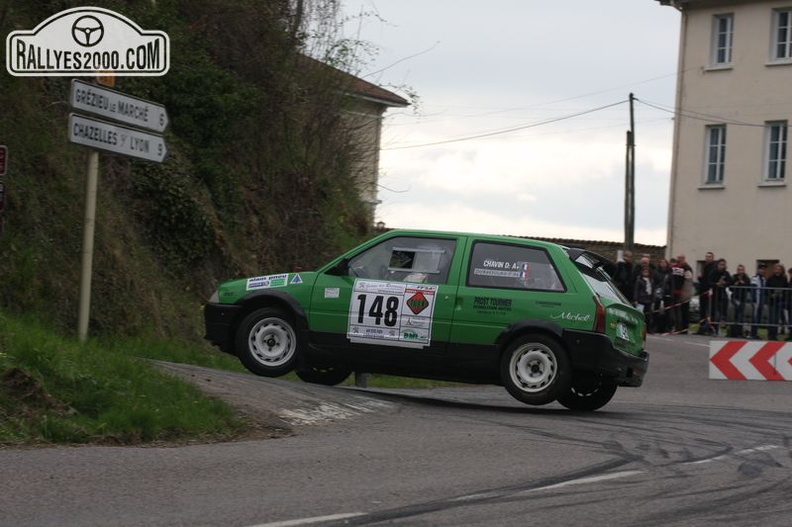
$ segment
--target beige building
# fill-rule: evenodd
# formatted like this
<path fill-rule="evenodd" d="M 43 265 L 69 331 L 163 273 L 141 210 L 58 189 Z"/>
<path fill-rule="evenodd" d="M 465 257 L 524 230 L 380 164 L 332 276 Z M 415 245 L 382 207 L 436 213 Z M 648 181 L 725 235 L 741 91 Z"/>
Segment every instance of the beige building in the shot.
<path fill-rule="evenodd" d="M 356 77 L 345 74 L 347 82 L 347 92 L 352 99 L 346 113 L 348 123 L 356 139 L 358 154 L 353 171 L 361 197 L 369 208 L 370 222 L 373 222 L 376 207 L 380 202 L 377 196 L 378 192 L 379 164 L 381 147 L 382 127 L 385 112 L 390 108 L 399 108 L 409 106 L 408 101 L 395 93 Z"/>
<path fill-rule="evenodd" d="M 792 190 L 786 182 L 788 123 L 792 116 L 792 1 L 750 0 L 657 0 L 662 5 L 678 9 L 681 14 L 677 93 L 668 225 L 668 255 L 686 254 L 688 262 L 702 261 L 707 250 L 726 259 L 731 273 L 741 262 L 751 276 L 758 262 L 780 262 L 789 267 L 792 263 Z"/>

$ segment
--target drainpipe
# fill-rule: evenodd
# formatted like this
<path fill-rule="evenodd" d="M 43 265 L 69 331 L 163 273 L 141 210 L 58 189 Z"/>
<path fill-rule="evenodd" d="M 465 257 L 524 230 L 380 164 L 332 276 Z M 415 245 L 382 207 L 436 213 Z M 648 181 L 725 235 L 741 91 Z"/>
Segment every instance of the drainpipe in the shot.
<path fill-rule="evenodd" d="M 675 111 L 674 115 L 675 119 L 673 132 L 672 159 L 667 228 L 667 257 L 671 258 L 674 254 L 672 242 L 674 238 L 675 200 L 679 177 L 678 171 L 679 161 L 681 119 L 681 108 L 684 86 L 685 59 L 688 19 L 686 11 L 681 8 L 678 2 L 674 1 L 670 3 L 660 2 L 664 5 L 672 5 L 681 12 L 681 18 L 679 44 Z"/>

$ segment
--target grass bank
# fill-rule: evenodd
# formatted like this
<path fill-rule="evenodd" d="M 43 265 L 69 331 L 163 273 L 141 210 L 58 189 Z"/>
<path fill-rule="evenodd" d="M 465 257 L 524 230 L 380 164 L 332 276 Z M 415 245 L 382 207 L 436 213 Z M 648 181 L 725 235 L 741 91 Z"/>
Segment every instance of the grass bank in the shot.
<path fill-rule="evenodd" d="M 199 352 L 176 343 L 140 338 L 112 342 L 90 341 L 84 344 L 56 335 L 32 317 L 12 317 L 0 312 L 0 445 L 84 443 L 133 444 L 155 441 L 218 440 L 230 439 L 246 432 L 246 426 L 223 401 L 205 397 L 195 388 L 156 369 L 142 358 L 153 358 L 230 369 L 239 369 L 234 360 L 209 351 Z"/>
<path fill-rule="evenodd" d="M 246 371 L 235 358 L 212 349 L 151 336 L 114 339 L 92 339 L 84 344 L 58 335 L 33 316 L 13 316 L 0 311 L 0 445 L 106 444 L 127 445 L 155 442 L 221 441 L 244 437 L 254 432 L 262 438 L 260 426 L 242 419 L 223 401 L 207 397 L 190 384 L 161 371 L 145 359 L 153 359 L 240 372 Z M 426 388 L 452 385 L 448 383 L 367 374 L 367 386 L 374 388 Z M 351 375 L 345 385 L 355 384 Z M 296 375 L 291 374 L 283 378 L 296 380 Z"/>

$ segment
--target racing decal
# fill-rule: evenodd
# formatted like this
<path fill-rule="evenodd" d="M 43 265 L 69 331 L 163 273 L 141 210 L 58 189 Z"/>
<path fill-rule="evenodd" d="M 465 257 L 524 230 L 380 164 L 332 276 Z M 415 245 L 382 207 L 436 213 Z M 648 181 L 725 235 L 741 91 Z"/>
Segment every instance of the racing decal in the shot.
<path fill-rule="evenodd" d="M 438 285 L 432 285 L 362 280 L 355 280 L 350 306 L 347 336 L 351 342 L 417 348 L 422 348 L 430 345 L 433 314 Z"/>
<path fill-rule="evenodd" d="M 291 285 L 295 285 L 303 283 L 303 281 L 300 275 L 299 274 L 295 274 L 293 278 L 290 280 L 289 284 Z"/>
<path fill-rule="evenodd" d="M 478 267 L 474 268 L 473 274 L 479 276 L 515 278 L 527 281 L 529 278 L 531 265 L 527 262 L 506 262 L 495 260 L 485 259 L 482 264 L 481 268 Z"/>
<path fill-rule="evenodd" d="M 556 315 L 551 315 L 550 319 L 560 319 L 569 321 L 574 322 L 589 322 L 593 320 L 591 314 L 586 314 L 574 313 L 566 311 Z"/>
<path fill-rule="evenodd" d="M 336 287 L 326 287 L 324 290 L 324 298 L 327 299 L 338 299 L 340 296 L 340 288 Z"/>
<path fill-rule="evenodd" d="M 289 273 L 284 273 L 282 274 L 272 275 L 249 278 L 247 281 L 246 289 L 249 290 L 263 289 L 277 287 L 283 287 L 287 285 Z"/>
<path fill-rule="evenodd" d="M 413 295 L 413 296 L 406 300 L 406 304 L 413 313 L 413 314 L 418 315 L 428 307 L 429 307 L 430 303 L 426 298 L 423 293 L 419 291 Z"/>
<path fill-rule="evenodd" d="M 483 297 L 477 296 L 473 298 L 473 309 L 480 313 L 507 313 L 512 311 L 512 299 L 507 298 Z"/>

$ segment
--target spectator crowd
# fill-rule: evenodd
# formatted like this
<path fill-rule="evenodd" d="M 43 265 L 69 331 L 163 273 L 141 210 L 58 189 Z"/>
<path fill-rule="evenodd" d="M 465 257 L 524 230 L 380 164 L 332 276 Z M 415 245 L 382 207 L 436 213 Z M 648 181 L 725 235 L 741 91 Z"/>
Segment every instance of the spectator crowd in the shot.
<path fill-rule="evenodd" d="M 787 341 L 792 339 L 792 267 L 786 272 L 782 263 L 771 264 L 759 263 L 754 275 L 748 276 L 744 265 L 739 264 L 733 274 L 728 270 L 726 259 L 715 259 L 713 252 L 707 252 L 701 272 L 697 277 L 683 254 L 669 260 L 661 257 L 655 266 L 648 255 L 642 255 L 638 263 L 633 263 L 633 252 L 625 251 L 614 272 L 614 282 L 622 293 L 633 305 L 643 310 L 649 333 L 687 333 L 695 327 L 697 334 L 775 340 L 788 331 Z"/>

